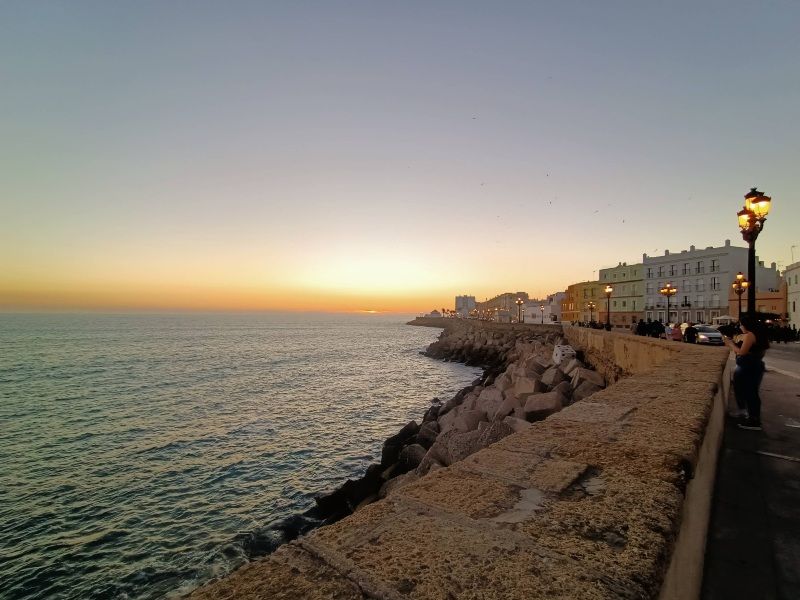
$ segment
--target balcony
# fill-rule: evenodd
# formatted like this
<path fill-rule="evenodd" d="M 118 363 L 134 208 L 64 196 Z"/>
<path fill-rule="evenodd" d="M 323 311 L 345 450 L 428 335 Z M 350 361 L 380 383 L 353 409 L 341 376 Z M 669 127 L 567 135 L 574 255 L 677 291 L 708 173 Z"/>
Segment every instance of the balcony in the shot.
<path fill-rule="evenodd" d="M 690 308 L 692 305 L 693 304 L 689 301 L 685 302 L 681 302 L 680 304 L 680 307 L 685 308 Z"/>

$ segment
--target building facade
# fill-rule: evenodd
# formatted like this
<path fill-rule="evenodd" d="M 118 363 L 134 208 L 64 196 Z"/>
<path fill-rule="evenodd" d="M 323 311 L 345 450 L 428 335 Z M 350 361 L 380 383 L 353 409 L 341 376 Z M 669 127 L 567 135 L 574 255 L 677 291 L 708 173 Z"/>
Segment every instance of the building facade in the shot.
<path fill-rule="evenodd" d="M 644 285 L 644 308 L 645 318 L 665 322 L 686 322 L 709 323 L 716 317 L 729 314 L 729 290 L 738 272 L 747 273 L 748 248 L 732 246 L 729 239 L 723 246 L 698 249 L 694 246 L 677 253 L 670 253 L 668 249 L 662 256 L 643 255 Z M 779 276 L 775 263 L 768 267 L 759 261 L 756 271 L 756 290 L 775 291 L 779 289 Z M 667 299 L 658 292 L 669 282 L 678 290 L 670 300 L 669 315 L 667 315 Z"/>
<path fill-rule="evenodd" d="M 492 319 L 507 322 L 511 320 L 516 320 L 518 311 L 516 302 L 518 298 L 527 303 L 530 299 L 527 292 L 515 292 L 517 293 L 506 292 L 481 302 L 477 302 L 475 307 L 480 318 Z"/>
<path fill-rule="evenodd" d="M 562 307 L 562 320 L 566 322 L 582 322 L 586 323 L 599 320 L 599 310 L 605 301 L 605 294 L 601 291 L 602 287 L 599 281 L 587 281 L 570 285 L 564 293 L 563 299 L 561 303 Z M 590 303 L 594 304 L 594 308 L 590 308 Z"/>
<path fill-rule="evenodd" d="M 800 262 L 795 262 L 787 267 L 784 272 L 784 278 L 787 288 L 787 310 L 790 328 L 800 329 Z"/>
<path fill-rule="evenodd" d="M 468 317 L 472 311 L 476 309 L 476 302 L 474 296 L 462 295 L 455 297 L 455 311 L 459 317 L 464 318 Z"/>
<path fill-rule="evenodd" d="M 615 267 L 600 269 L 599 274 L 599 283 L 603 290 L 603 296 L 605 296 L 605 285 L 611 285 L 613 289 L 610 300 L 610 323 L 616 327 L 628 327 L 644 318 L 644 272 L 642 263 L 629 265 L 621 262 Z M 604 300 L 601 304 L 599 322 L 606 322 L 608 303 Z"/>
<path fill-rule="evenodd" d="M 788 318 L 787 311 L 787 285 L 785 281 L 781 281 L 777 289 L 763 290 L 757 290 L 756 295 L 756 308 L 757 312 L 766 314 L 775 315 L 777 319 L 783 320 Z M 731 286 L 728 300 L 729 308 L 729 315 L 739 321 L 739 299 Z M 747 313 L 747 293 L 742 293 L 742 313 Z"/>

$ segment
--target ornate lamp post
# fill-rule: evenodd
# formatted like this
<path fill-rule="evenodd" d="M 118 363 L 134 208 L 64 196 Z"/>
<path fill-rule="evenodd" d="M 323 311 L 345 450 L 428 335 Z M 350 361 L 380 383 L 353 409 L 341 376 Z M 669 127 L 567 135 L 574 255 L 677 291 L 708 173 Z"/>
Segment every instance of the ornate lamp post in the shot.
<path fill-rule="evenodd" d="M 541 324 L 545 323 L 544 322 L 544 309 L 545 309 L 544 305 L 540 305 L 541 320 Z"/>
<path fill-rule="evenodd" d="M 520 298 L 516 298 L 518 299 L 514 302 L 517 304 L 518 308 L 518 322 L 521 323 L 522 321 L 522 316 L 521 312 L 522 304 L 524 303 L 522 299 Z"/>
<path fill-rule="evenodd" d="M 667 282 L 664 287 L 659 290 L 659 293 L 665 296 L 667 300 L 667 304 L 666 321 L 665 325 L 669 323 L 670 317 L 669 304 L 670 306 L 670 298 L 676 294 L 678 290 L 669 282 Z"/>
<path fill-rule="evenodd" d="M 610 331 L 611 327 L 610 316 L 610 299 L 613 289 L 611 285 L 606 285 L 604 291 L 606 295 L 607 299 L 607 314 L 606 329 Z"/>
<path fill-rule="evenodd" d="M 734 291 L 738 297 L 738 310 L 737 319 L 741 319 L 742 309 L 742 295 L 749 287 L 749 282 L 744 276 L 742 272 L 739 272 L 736 277 L 735 281 L 733 282 L 732 287 Z"/>
<path fill-rule="evenodd" d="M 593 321 L 593 312 L 596 308 L 596 304 L 592 301 L 590 301 L 587 305 L 587 307 L 590 311 L 590 323 L 594 322 Z"/>
<path fill-rule="evenodd" d="M 749 191 L 745 196 L 745 204 L 743 209 L 737 213 L 739 226 L 744 240 L 749 244 L 748 261 L 748 314 L 755 317 L 756 309 L 756 265 L 755 242 L 759 234 L 763 229 L 764 223 L 771 206 L 771 198 L 754 188 Z"/>

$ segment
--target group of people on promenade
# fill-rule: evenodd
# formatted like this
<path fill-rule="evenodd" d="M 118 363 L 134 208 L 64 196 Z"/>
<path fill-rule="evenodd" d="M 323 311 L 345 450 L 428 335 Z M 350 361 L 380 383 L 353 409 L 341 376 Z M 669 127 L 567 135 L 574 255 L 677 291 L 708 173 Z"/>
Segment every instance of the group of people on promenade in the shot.
<path fill-rule="evenodd" d="M 697 343 L 698 331 L 693 323 L 688 323 L 684 330 L 678 323 L 672 326 L 663 324 L 660 319 L 653 321 L 649 319 L 646 321 L 640 318 L 639 322 L 631 326 L 632 331 L 637 335 L 658 338 L 662 338 L 689 343 Z"/>

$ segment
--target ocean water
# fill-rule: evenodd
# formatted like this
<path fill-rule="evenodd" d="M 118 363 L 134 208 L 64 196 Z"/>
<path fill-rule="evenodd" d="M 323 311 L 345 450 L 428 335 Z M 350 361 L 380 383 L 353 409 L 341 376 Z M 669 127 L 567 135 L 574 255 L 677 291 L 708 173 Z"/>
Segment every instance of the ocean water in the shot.
<path fill-rule="evenodd" d="M 439 330 L 404 325 L 406 317 L 375 315 L 203 314 L 52 315 L 0 314 L 0 597 L 6 599 L 63 598 L 172 598 L 245 562 L 255 546 L 268 547 L 277 523 L 313 506 L 313 496 L 359 474 L 380 457 L 381 442 L 412 418 L 419 419 L 435 395 L 446 399 L 477 376 L 477 369 L 431 360 L 418 353 L 438 335 Z"/>

